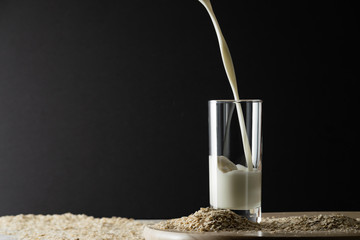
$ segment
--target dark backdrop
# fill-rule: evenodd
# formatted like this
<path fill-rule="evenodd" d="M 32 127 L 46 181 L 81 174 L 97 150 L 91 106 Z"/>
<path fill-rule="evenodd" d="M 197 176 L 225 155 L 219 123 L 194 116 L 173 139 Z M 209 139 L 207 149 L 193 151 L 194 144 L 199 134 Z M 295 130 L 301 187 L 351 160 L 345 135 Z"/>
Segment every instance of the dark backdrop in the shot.
<path fill-rule="evenodd" d="M 211 99 L 231 99 L 232 95 L 221 61 L 216 35 L 209 17 L 201 4 L 197 0 L 69 1 L 8 1 L 0 0 L 0 215 L 27 213 L 83 213 L 95 216 L 118 216 L 138 218 L 167 218 L 187 215 L 203 206 L 208 206 L 208 160 L 207 101 Z M 263 111 L 264 154 L 263 159 L 263 211 L 359 210 L 359 190 L 358 124 L 359 34 L 357 10 L 351 1 L 295 1 L 213 0 L 213 7 L 228 43 L 236 69 L 241 98 L 260 98 L 264 100 Z"/>

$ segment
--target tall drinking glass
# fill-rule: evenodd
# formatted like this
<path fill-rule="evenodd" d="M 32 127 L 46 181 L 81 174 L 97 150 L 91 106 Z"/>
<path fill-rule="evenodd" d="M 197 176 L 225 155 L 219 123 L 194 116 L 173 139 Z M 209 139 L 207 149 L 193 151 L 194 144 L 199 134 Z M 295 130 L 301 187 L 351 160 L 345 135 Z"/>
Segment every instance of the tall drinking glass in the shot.
<path fill-rule="evenodd" d="M 261 126 L 262 104 L 262 100 L 242 100 L 238 101 L 230 100 L 212 100 L 208 102 L 209 112 L 209 168 L 210 202 L 211 207 L 218 209 L 229 209 L 255 222 L 261 222 L 261 184 L 262 162 L 262 131 Z"/>

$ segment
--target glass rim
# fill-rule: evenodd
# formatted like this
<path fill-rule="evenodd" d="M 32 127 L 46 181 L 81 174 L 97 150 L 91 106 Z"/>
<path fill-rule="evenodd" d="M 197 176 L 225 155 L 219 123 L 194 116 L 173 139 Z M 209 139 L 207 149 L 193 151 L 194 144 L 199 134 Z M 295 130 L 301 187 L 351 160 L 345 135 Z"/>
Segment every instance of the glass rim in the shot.
<path fill-rule="evenodd" d="M 248 102 L 261 103 L 264 101 L 260 99 L 242 99 L 238 100 L 228 99 L 220 99 L 218 100 L 211 100 L 207 101 L 210 103 L 214 102 L 219 103 L 237 103 Z"/>

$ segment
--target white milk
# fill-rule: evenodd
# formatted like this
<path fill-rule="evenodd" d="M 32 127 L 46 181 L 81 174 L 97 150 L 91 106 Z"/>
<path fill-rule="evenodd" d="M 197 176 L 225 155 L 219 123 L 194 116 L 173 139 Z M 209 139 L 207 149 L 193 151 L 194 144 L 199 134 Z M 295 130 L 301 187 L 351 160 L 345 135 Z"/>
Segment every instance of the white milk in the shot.
<path fill-rule="evenodd" d="M 239 164 L 235 165 L 232 163 L 221 164 L 225 161 L 232 162 L 223 156 L 209 156 L 210 178 L 210 203 L 212 207 L 236 210 L 249 210 L 261 207 L 261 171 L 255 168 L 251 172 L 245 167 Z M 225 164 L 229 164 L 229 167 L 223 168 Z M 236 165 L 236 170 L 232 167 Z"/>

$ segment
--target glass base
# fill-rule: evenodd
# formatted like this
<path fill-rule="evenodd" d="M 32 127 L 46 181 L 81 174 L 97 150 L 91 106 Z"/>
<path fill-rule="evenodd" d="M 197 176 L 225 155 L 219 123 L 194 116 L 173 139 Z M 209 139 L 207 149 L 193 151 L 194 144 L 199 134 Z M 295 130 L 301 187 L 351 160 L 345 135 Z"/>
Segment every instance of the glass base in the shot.
<path fill-rule="evenodd" d="M 257 207 L 259 208 L 256 208 L 248 210 L 231 210 L 235 213 L 246 218 L 250 221 L 260 223 L 261 221 L 261 207 Z"/>

